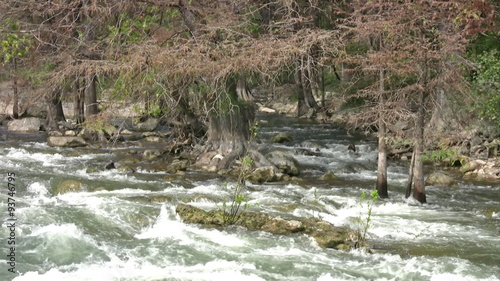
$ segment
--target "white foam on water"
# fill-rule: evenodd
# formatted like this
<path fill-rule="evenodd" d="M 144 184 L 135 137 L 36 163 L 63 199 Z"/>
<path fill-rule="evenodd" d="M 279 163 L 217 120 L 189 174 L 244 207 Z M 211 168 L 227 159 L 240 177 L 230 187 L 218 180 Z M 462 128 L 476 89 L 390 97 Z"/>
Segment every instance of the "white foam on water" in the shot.
<path fill-rule="evenodd" d="M 89 237 L 86 236 L 81 229 L 78 228 L 75 224 L 71 223 L 66 223 L 64 224 L 51 224 L 44 226 L 37 226 L 33 227 L 31 233 L 26 236 L 31 237 L 43 237 L 50 240 L 57 240 L 63 238 L 72 238 L 80 240 L 88 240 Z"/>
<path fill-rule="evenodd" d="M 160 213 L 157 218 L 156 222 L 152 226 L 148 227 L 140 233 L 135 235 L 135 238 L 140 239 L 171 239 L 176 240 L 182 245 L 194 244 L 196 242 L 188 236 L 185 232 L 186 225 L 182 223 L 175 213 L 175 209 L 173 206 L 167 208 L 166 205 L 162 205 Z"/>
<path fill-rule="evenodd" d="M 186 245 L 198 243 L 203 244 L 199 239 L 205 239 L 222 246 L 233 247 L 242 247 L 246 243 L 235 235 L 231 235 L 216 229 L 203 229 L 196 226 L 182 223 L 175 211 L 175 206 L 170 206 L 162 205 L 160 213 L 156 221 L 153 226 L 147 228 L 139 234 L 135 235 L 136 238 L 141 239 L 170 239 L 177 240 L 182 245 Z"/>
<path fill-rule="evenodd" d="M 105 170 L 94 173 L 87 173 L 86 168 L 84 169 L 75 170 L 74 175 L 79 177 L 87 179 L 102 179 L 116 181 L 120 182 L 137 183 L 154 183 L 161 184 L 157 181 L 148 181 L 139 179 L 133 175 L 124 172 L 120 172 L 116 170 Z"/>
<path fill-rule="evenodd" d="M 472 276 L 463 276 L 458 274 L 446 273 L 441 273 L 443 274 L 439 274 L 431 276 L 430 281 L 494 281 L 499 280 L 497 277 L 493 276 L 485 278 L 479 278 Z"/>
<path fill-rule="evenodd" d="M 162 267 L 134 260 L 125 262 L 121 261 L 114 261 L 101 264 L 80 264 L 76 270 L 52 269 L 45 273 L 33 272 L 29 272 L 12 280 L 17 281 L 53 281 L 57 280 L 76 281 L 89 281 L 140 280 L 144 281 L 155 280 L 197 280 L 204 281 L 221 280 L 256 281 L 265 280 L 254 274 L 246 274 L 241 271 L 255 270 L 255 266 L 243 263 L 218 260 L 192 266 L 176 265 L 167 265 Z"/>
<path fill-rule="evenodd" d="M 33 182 L 27 186 L 27 191 L 39 197 L 42 196 L 46 196 L 49 192 L 48 188 L 42 183 L 38 182 Z"/>
<path fill-rule="evenodd" d="M 198 185 L 195 187 L 186 191 L 190 194 L 206 194 L 218 196 L 229 196 L 231 191 L 232 191 L 233 186 L 231 185 L 223 186 L 215 184 L 210 184 L 206 185 Z"/>

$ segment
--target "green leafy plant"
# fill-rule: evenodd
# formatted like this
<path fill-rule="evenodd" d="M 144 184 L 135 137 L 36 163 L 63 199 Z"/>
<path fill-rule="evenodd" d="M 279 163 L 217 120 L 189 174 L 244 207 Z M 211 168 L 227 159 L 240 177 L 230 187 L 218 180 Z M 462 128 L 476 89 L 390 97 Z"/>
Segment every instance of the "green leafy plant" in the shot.
<path fill-rule="evenodd" d="M 450 166 L 455 166 L 458 162 L 461 166 L 462 164 L 462 159 L 460 159 L 459 154 L 456 150 L 451 149 L 447 148 L 438 148 L 440 149 L 433 150 L 428 152 L 423 155 L 422 154 L 421 160 L 424 161 L 439 162 L 443 162 Z"/>
<path fill-rule="evenodd" d="M 491 127 L 496 135 L 500 135 L 500 72 L 500 51 L 496 49 L 491 49 L 493 50 L 483 52 L 481 55 L 477 56 L 478 65 L 473 80 L 473 91 L 475 95 L 475 99 L 471 109 L 472 112 L 477 115 L 484 124 L 485 125 Z"/>
<path fill-rule="evenodd" d="M 236 223 L 240 217 L 242 211 L 246 210 L 249 207 L 248 202 L 248 198 L 244 191 L 246 186 L 245 181 L 249 176 L 251 172 L 254 162 L 248 152 L 240 159 L 241 163 L 241 166 L 238 173 L 237 181 L 235 185 L 231 196 L 229 199 L 230 203 L 223 202 L 222 206 L 223 216 L 223 225 L 231 225 Z M 258 122 L 255 122 L 253 126 L 249 129 L 251 133 L 248 142 L 249 147 L 257 136 Z"/>
<path fill-rule="evenodd" d="M 15 33 L 8 33 L 5 39 L 1 41 L 2 51 L 4 58 L 2 65 L 10 62 L 17 58 L 25 57 L 28 53 L 31 45 L 31 40 L 25 36 L 20 36 Z"/>
<path fill-rule="evenodd" d="M 356 232 L 357 239 L 356 248 L 362 248 L 366 246 L 366 239 L 368 230 L 370 227 L 370 223 L 372 219 L 372 213 L 373 207 L 375 203 L 378 199 L 378 190 L 373 190 L 369 195 L 365 192 L 362 193 L 360 197 L 360 205 L 363 209 L 366 205 L 367 213 L 364 215 L 360 213 L 359 217 L 357 218 L 358 228 Z"/>

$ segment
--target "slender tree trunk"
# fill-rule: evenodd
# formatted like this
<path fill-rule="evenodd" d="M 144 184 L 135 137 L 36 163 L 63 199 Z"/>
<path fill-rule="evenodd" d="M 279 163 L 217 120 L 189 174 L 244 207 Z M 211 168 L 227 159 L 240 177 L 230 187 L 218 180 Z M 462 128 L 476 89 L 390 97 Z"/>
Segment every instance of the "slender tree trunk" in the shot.
<path fill-rule="evenodd" d="M 411 194 L 413 181 L 415 160 L 415 149 L 412 154 L 412 157 L 410 165 L 409 172 L 408 181 L 406 191 L 405 198 L 409 198 Z"/>
<path fill-rule="evenodd" d="M 310 109 L 318 109 L 319 107 L 313 95 L 311 87 L 311 72 L 309 71 L 305 61 L 306 59 L 302 57 L 300 60 L 300 66 L 298 72 L 298 78 L 300 91 L 298 97 L 298 117 L 305 115 Z"/>
<path fill-rule="evenodd" d="M 302 74 L 303 74 L 304 89 L 305 89 L 304 93 L 304 97 L 307 104 L 309 108 L 318 109 L 319 107 L 315 99 L 314 94 L 317 90 L 317 86 L 316 75 L 314 72 L 314 66 L 313 68 L 314 63 L 310 61 L 312 60 L 310 56 L 308 56 L 307 61 L 307 65 L 304 65 Z"/>
<path fill-rule="evenodd" d="M 12 61 L 13 63 L 13 76 L 12 74 L 13 82 L 13 118 L 15 119 L 19 118 L 19 96 L 18 87 L 17 68 L 17 60 L 14 56 Z"/>
<path fill-rule="evenodd" d="M 298 117 L 302 116 L 306 114 L 308 110 L 308 107 L 305 100 L 304 93 L 305 92 L 304 88 L 302 64 L 300 63 L 296 72 L 295 76 L 296 82 L 299 87 L 297 94 L 298 96 L 298 102 L 297 107 Z"/>
<path fill-rule="evenodd" d="M 97 96 L 96 85 L 96 81 L 97 79 L 95 74 L 91 74 L 86 80 L 87 84 L 85 88 L 85 116 L 86 118 L 92 115 L 96 115 L 98 112 Z"/>
<path fill-rule="evenodd" d="M 376 188 L 378 192 L 379 198 L 388 198 L 387 181 L 387 156 L 386 133 L 386 125 L 382 113 L 379 116 L 378 141 L 378 167 L 377 184 Z M 384 70 L 380 68 L 379 75 L 380 105 L 383 109 L 385 105 L 384 88 Z"/>
<path fill-rule="evenodd" d="M 425 116 L 424 101 L 424 91 L 419 92 L 419 99 L 418 101 L 419 107 L 416 125 L 416 136 L 415 155 L 414 178 L 414 184 L 413 197 L 421 203 L 426 203 L 425 185 L 424 178 L 424 165 L 421 159 L 423 153 L 424 133 L 424 120 Z"/>

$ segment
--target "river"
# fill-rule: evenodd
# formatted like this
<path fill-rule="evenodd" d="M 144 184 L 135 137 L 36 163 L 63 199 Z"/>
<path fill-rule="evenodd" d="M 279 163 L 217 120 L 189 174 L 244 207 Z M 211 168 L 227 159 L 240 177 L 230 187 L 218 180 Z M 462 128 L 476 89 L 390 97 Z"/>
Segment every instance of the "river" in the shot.
<path fill-rule="evenodd" d="M 103 167 L 112 160 L 117 152 L 131 148 L 70 149 L 50 147 L 40 141 L 0 141 L 0 172 L 3 176 L 0 203 L 3 226 L 0 230 L 0 280 L 32 281 L 49 280 L 305 280 L 500 280 L 500 184 L 460 181 L 457 188 L 426 187 L 428 204 L 421 205 L 404 197 L 408 163 L 391 161 L 388 174 L 390 199 L 376 201 L 372 207 L 372 214 L 367 236 L 373 249 L 371 254 L 358 249 L 347 252 L 320 248 L 313 239 L 302 235 L 281 236 L 234 227 L 218 229 L 183 223 L 175 212 L 176 205 L 182 202 L 208 210 L 219 207 L 231 194 L 231 184 L 221 177 L 209 178 L 191 170 L 181 177 L 173 178 L 162 172 L 152 172 L 145 169 L 129 174 L 110 169 L 88 174 L 87 167 Z M 359 227 L 358 218 L 367 218 L 368 202 L 360 202 L 360 193 L 372 191 L 376 175 L 376 141 L 353 135 L 333 125 L 312 123 L 289 118 L 267 118 L 269 122 L 260 126 L 259 137 L 265 147 L 296 151 L 296 145 L 306 140 L 316 142 L 320 147 L 317 155 L 296 155 L 303 169 L 301 179 L 283 183 L 248 186 L 249 209 L 287 218 L 319 217 L 338 226 Z M 72 179 L 85 183 L 86 192 L 52 195 L 53 188 L 63 181 Z M 279 132 L 287 132 L 294 137 L 293 144 L 271 144 L 270 137 Z M 8 237 L 15 237 L 15 274 L 8 271 L 11 252 Z M 316 179 L 327 171 L 333 171 L 339 178 L 327 184 Z M 8 173 L 15 173 L 16 194 L 7 193 Z M 7 212 L 9 197 L 16 201 L 12 216 Z M 347 145 L 354 142 L 357 146 L 358 153 L 347 152 Z M 10 218 L 16 218 L 14 235 L 8 227 Z"/>

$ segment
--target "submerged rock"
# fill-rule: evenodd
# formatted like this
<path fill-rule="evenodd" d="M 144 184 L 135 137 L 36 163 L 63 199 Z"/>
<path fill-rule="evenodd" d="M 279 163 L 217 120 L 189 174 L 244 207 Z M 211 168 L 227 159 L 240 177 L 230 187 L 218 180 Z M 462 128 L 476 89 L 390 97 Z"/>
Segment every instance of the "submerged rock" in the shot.
<path fill-rule="evenodd" d="M 305 234 L 315 239 L 320 247 L 327 248 L 332 248 L 342 250 L 347 250 L 354 248 L 355 244 L 351 239 L 353 232 L 345 228 L 336 227 L 329 223 L 315 218 L 311 218 L 303 220 L 288 220 L 278 217 L 273 217 L 268 214 L 244 211 L 239 214 L 235 224 L 246 228 L 250 230 L 258 230 L 280 235 L 299 233 Z M 198 208 L 189 205 L 181 204 L 177 206 L 176 211 L 183 220 L 188 223 L 193 223 L 202 224 L 207 226 L 218 227 L 224 226 L 224 212 L 221 210 L 214 210 L 207 212 Z"/>
<path fill-rule="evenodd" d="M 435 186 L 448 187 L 455 186 L 457 183 L 457 181 L 451 177 L 443 173 L 439 172 L 435 172 L 435 173 L 430 174 L 427 178 L 425 182 L 426 185 L 431 185 Z"/>
<path fill-rule="evenodd" d="M 30 118 L 26 118 L 15 120 L 10 121 L 7 126 L 7 130 L 9 131 L 20 132 L 37 132 L 39 131 L 41 126 L 41 122 L 39 118 L 31 117 Z"/>
<path fill-rule="evenodd" d="M 83 185 L 84 184 L 79 181 L 73 180 L 66 180 L 61 183 L 53 190 L 53 194 L 55 195 L 68 193 L 73 192 L 79 192 L 84 190 Z"/>
<path fill-rule="evenodd" d="M 326 173 L 319 178 L 319 180 L 326 181 L 332 181 L 337 179 L 338 177 L 332 172 L 328 172 Z"/>
<path fill-rule="evenodd" d="M 293 156 L 291 153 L 282 151 L 272 151 L 266 155 L 266 158 L 279 169 L 284 173 L 291 176 L 298 176 L 300 173 L 300 167 L 298 162 Z"/>

